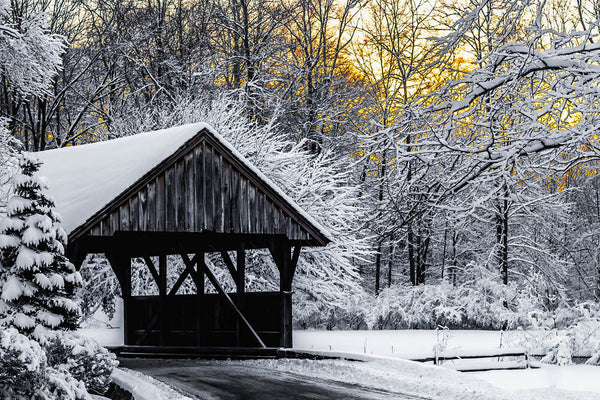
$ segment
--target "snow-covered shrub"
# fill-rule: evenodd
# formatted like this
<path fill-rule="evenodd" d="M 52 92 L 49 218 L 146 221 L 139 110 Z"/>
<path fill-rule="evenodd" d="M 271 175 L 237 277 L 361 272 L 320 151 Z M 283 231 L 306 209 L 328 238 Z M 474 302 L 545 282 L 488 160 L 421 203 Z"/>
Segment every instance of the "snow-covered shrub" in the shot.
<path fill-rule="evenodd" d="M 529 326 L 528 312 L 537 308 L 539 304 L 518 289 L 517 284 L 504 285 L 497 276 L 484 268 L 470 265 L 469 272 L 465 272 L 463 282 L 455 286 L 445 281 L 435 284 L 428 284 L 416 286 L 397 285 L 384 289 L 372 304 L 364 304 L 370 326 L 376 329 L 435 329 L 439 326 L 454 328 L 504 329 Z"/>
<path fill-rule="evenodd" d="M 405 286 L 401 285 L 393 286 L 382 291 L 376 300 L 373 308 L 371 308 L 370 320 L 373 328 L 380 329 L 393 329 L 416 328 L 435 329 L 438 325 L 455 327 L 461 326 L 463 317 L 460 304 L 455 301 L 451 285 L 443 284 L 436 285 Z"/>
<path fill-rule="evenodd" d="M 46 355 L 37 342 L 26 337 L 13 328 L 9 328 L 0 330 L 0 397 L 9 399 L 13 398 L 18 399 L 30 398 L 44 389 L 44 382 L 46 363 Z"/>
<path fill-rule="evenodd" d="M 542 352 L 546 354 L 544 361 L 550 363 L 569 363 L 572 357 L 591 357 L 586 363 L 597 364 L 600 359 L 600 315 L 598 311 L 598 305 L 588 302 L 582 302 L 569 306 L 565 304 L 561 305 L 559 309 L 552 311 L 533 311 L 529 313 L 529 317 L 532 322 L 532 329 L 507 332 L 507 340 L 510 346 L 520 346 L 525 347 L 536 353 Z"/>
<path fill-rule="evenodd" d="M 592 351 L 591 356 L 586 362 L 586 364 L 591 365 L 600 365 L 600 341 L 597 346 Z"/>
<path fill-rule="evenodd" d="M 69 400 L 91 400 L 92 398 L 86 389 L 84 383 L 80 380 L 74 378 L 67 369 L 62 366 L 56 367 L 47 367 L 45 380 L 47 385 L 47 389 L 52 399 Z"/>
<path fill-rule="evenodd" d="M 318 308 L 317 304 L 309 302 L 305 298 L 298 301 L 300 306 L 296 307 L 293 318 L 294 327 L 302 329 L 307 329 L 311 328 L 315 329 L 338 330 L 361 330 L 368 329 L 369 326 L 366 320 L 366 315 L 364 309 L 355 307 L 341 308 L 343 307 L 328 307 Z"/>
<path fill-rule="evenodd" d="M 563 365 L 568 365 L 572 363 L 571 342 L 571 337 L 568 335 L 562 335 L 558 334 L 553 337 L 546 343 L 545 350 L 546 354 L 541 360 L 541 362 L 552 364 Z"/>
<path fill-rule="evenodd" d="M 74 332 L 64 332 L 56 331 L 48 334 L 42 341 L 42 345 L 47 355 L 48 364 L 58 371 L 64 371 L 75 379 L 82 382 L 90 393 L 104 394 L 109 387 L 111 380 L 110 376 L 113 370 L 118 364 L 115 355 L 109 352 L 92 339 L 78 334 Z"/>
<path fill-rule="evenodd" d="M 4 399 L 25 400 L 45 400 L 49 399 L 66 400 L 91 400 L 83 382 L 73 376 L 61 365 L 54 366 L 49 363 L 52 353 L 45 349 L 36 341 L 20 333 L 14 328 L 0 329 L 0 398 Z"/>

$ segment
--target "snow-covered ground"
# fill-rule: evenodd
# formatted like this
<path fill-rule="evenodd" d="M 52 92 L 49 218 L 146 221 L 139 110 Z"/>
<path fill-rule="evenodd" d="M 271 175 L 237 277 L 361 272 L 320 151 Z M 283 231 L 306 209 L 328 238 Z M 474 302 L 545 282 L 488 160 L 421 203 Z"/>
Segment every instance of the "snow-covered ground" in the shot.
<path fill-rule="evenodd" d="M 405 360 L 381 360 L 362 363 L 332 360 L 315 361 L 311 360 L 284 360 L 229 361 L 233 364 L 245 363 L 253 367 L 269 367 L 310 377 L 328 379 L 361 385 L 387 391 L 421 398 L 445 400 L 495 399 L 518 400 L 595 400 L 599 398 L 599 392 L 583 391 L 594 387 L 588 386 L 576 391 L 572 390 L 573 385 L 568 385 L 569 389 L 547 382 L 545 387 L 528 386 L 526 383 L 530 376 L 535 375 L 539 376 L 539 372 L 531 370 L 515 370 L 504 376 L 500 373 L 492 379 L 480 379 L 484 376 L 477 374 L 466 374 L 447 369 Z M 548 369 L 560 375 L 560 371 L 571 370 L 571 367 L 556 367 Z M 512 380 L 522 384 L 508 390 Z M 600 377 L 600 367 L 594 377 Z M 546 372 L 545 376 L 550 376 L 553 372 Z M 591 378 L 587 374 L 582 379 Z M 506 382 L 500 383 L 503 378 Z"/>
<path fill-rule="evenodd" d="M 503 333 L 496 331 L 438 331 L 416 330 L 382 331 L 344 331 L 296 330 L 294 334 L 294 348 L 301 350 L 326 351 L 355 353 L 395 358 L 391 360 L 384 359 L 365 363 L 338 361 L 283 360 L 261 360 L 244 362 L 252 365 L 292 372 L 309 377 L 314 376 L 409 394 L 417 394 L 418 389 L 425 397 L 445 399 L 531 399 L 556 400 L 560 399 L 587 400 L 600 398 L 600 367 L 583 365 L 558 366 L 546 365 L 538 369 L 528 369 L 466 373 L 459 373 L 448 369 L 402 360 L 404 358 L 415 358 L 431 356 L 436 346 L 444 348 L 446 352 L 476 352 L 516 346 L 520 336 L 528 333 L 518 332 Z M 90 327 L 80 330 L 84 334 L 91 337 L 106 346 L 123 344 L 122 324 L 113 322 L 114 328 Z M 453 362 L 446 362 L 448 367 L 452 367 Z M 100 316 L 98 326 L 104 322 Z"/>
<path fill-rule="evenodd" d="M 563 366 L 545 365 L 539 369 L 494 371 L 471 373 L 467 374 L 476 377 L 508 391 L 539 393 L 541 399 L 543 394 L 555 392 L 558 393 L 564 393 L 569 390 L 573 396 L 580 392 L 592 392 L 589 396 L 584 398 L 596 399 L 600 398 L 600 367 L 587 365 L 577 365 Z M 562 397 L 566 399 L 571 397 Z"/>
<path fill-rule="evenodd" d="M 113 371 L 112 378 L 117 385 L 133 394 L 135 400 L 193 400 L 177 392 L 164 383 L 136 371 L 118 368 Z"/>

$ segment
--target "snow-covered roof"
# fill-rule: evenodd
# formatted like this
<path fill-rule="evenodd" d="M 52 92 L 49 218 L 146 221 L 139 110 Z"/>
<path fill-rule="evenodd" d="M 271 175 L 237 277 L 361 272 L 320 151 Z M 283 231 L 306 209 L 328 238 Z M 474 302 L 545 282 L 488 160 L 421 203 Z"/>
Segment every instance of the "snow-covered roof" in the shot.
<path fill-rule="evenodd" d="M 69 234 L 84 224 L 111 202 L 164 160 L 171 156 L 197 135 L 206 132 L 211 135 L 230 151 L 232 155 L 242 163 L 275 192 L 320 233 L 330 241 L 330 236 L 327 230 L 303 210 L 298 205 L 211 127 L 202 123 L 174 127 L 96 143 L 44 151 L 33 154 L 43 162 L 40 173 L 48 178 L 50 190 L 56 201 L 56 209 L 62 217 L 64 230 Z"/>

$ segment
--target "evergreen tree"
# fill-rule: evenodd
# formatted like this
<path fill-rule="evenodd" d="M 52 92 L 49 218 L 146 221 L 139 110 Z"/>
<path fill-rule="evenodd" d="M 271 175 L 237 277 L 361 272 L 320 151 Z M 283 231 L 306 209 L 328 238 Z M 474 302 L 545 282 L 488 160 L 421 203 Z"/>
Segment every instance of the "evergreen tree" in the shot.
<path fill-rule="evenodd" d="M 0 222 L 0 326 L 12 326 L 25 334 L 40 338 L 47 329 L 56 330 L 67 330 L 76 328 L 81 313 L 79 305 L 73 298 L 73 286 L 81 284 L 81 277 L 63 253 L 68 236 L 60 225 L 60 217 L 54 210 L 54 201 L 48 192 L 48 185 L 45 179 L 37 174 L 41 163 L 31 155 L 21 155 L 19 159 L 19 172 L 13 177 L 13 195 L 8 199 L 7 214 Z"/>

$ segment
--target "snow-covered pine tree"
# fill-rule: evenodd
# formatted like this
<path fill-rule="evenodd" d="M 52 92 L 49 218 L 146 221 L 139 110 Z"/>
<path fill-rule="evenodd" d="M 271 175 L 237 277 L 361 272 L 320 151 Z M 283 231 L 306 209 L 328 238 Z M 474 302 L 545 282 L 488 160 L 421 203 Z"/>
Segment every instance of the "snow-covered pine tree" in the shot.
<path fill-rule="evenodd" d="M 47 329 L 57 330 L 67 330 L 76 328 L 81 311 L 79 305 L 73 298 L 73 287 L 81 283 L 81 277 L 74 267 L 64 255 L 64 248 L 67 238 L 66 234 L 60 225 L 60 217 L 54 210 L 54 201 L 49 194 L 46 180 L 37 173 L 41 163 L 31 155 L 24 154 L 19 157 L 19 171 L 13 178 L 13 195 L 8 199 L 7 214 L 0 222 L 0 326 L 13 326 L 24 334 L 40 338 Z"/>

